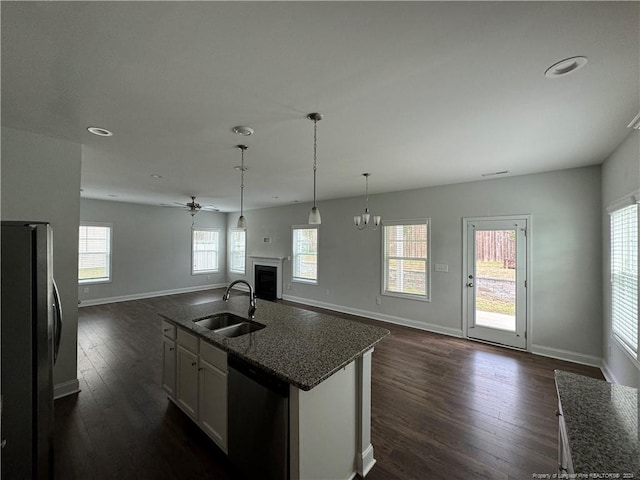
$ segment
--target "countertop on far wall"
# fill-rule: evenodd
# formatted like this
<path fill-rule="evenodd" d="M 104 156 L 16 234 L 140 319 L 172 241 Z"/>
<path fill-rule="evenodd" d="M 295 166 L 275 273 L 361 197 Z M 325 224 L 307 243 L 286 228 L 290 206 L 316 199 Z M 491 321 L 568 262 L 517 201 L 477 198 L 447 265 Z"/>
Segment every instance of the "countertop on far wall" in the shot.
<path fill-rule="evenodd" d="M 555 370 L 555 379 L 563 417 L 567 432 L 571 459 L 576 474 L 592 475 L 583 478 L 640 478 L 640 452 L 638 416 L 640 406 L 637 389 L 567 372 Z M 616 474 L 620 476 L 595 476 Z"/>
<path fill-rule="evenodd" d="M 228 338 L 195 324 L 196 320 L 221 312 L 231 312 L 246 319 L 249 305 L 247 296 L 231 297 L 228 302 L 220 301 L 174 307 L 158 313 L 164 319 L 195 334 L 210 343 L 262 369 L 303 390 L 311 389 L 370 349 L 390 333 L 388 330 L 333 316 L 271 302 L 258 300 L 254 321 L 266 325 L 263 329 L 235 338 Z"/>

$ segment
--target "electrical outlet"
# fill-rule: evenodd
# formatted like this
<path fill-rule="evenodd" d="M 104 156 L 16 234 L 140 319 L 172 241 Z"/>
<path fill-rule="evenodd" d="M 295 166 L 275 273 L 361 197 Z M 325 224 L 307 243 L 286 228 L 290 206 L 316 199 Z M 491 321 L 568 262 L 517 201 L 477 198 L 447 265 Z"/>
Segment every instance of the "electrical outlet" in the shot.
<path fill-rule="evenodd" d="M 288 283 L 286 287 L 287 290 L 291 290 L 292 287 L 290 283 Z"/>
<path fill-rule="evenodd" d="M 381 305 L 382 301 L 381 297 L 377 296 L 376 299 L 376 303 L 377 305 Z"/>
<path fill-rule="evenodd" d="M 207 280 L 210 280 L 208 281 L 212 280 L 212 275 L 207 275 Z"/>
<path fill-rule="evenodd" d="M 330 290 L 328 289 L 326 289 L 326 294 L 327 296 L 330 295 Z"/>
<path fill-rule="evenodd" d="M 84 287 L 83 292 L 84 293 L 89 293 L 89 287 Z"/>

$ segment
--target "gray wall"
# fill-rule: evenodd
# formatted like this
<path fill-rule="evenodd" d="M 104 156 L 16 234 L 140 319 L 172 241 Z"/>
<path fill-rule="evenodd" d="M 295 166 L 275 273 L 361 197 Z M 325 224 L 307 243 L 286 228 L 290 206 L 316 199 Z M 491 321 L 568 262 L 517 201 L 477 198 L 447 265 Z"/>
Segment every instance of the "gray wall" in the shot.
<path fill-rule="evenodd" d="M 79 298 L 85 304 L 95 304 L 110 300 L 133 298 L 155 294 L 165 294 L 214 285 L 223 285 L 226 280 L 226 214 L 202 211 L 194 217 L 196 226 L 220 228 L 220 272 L 216 273 L 191 275 L 191 232 L 192 218 L 187 211 L 179 208 L 141 205 L 121 202 L 81 199 L 80 204 L 80 218 L 82 222 L 112 223 L 112 282 L 77 285 Z"/>
<path fill-rule="evenodd" d="M 428 217 L 432 219 L 432 301 L 428 303 L 383 296 L 381 305 L 376 305 L 376 296 L 380 296 L 381 258 L 381 231 L 356 231 L 351 217 L 364 209 L 362 197 L 318 202 L 322 217 L 319 235 L 319 284 L 315 286 L 291 283 L 291 264 L 284 261 L 284 294 L 303 302 L 402 323 L 442 333 L 462 335 L 462 218 L 526 213 L 532 215 L 531 236 L 531 295 L 532 351 L 539 353 L 599 365 L 602 345 L 602 267 L 600 166 L 590 167 L 370 196 L 370 210 L 388 220 Z M 247 255 L 291 256 L 291 225 L 306 223 L 310 204 L 298 204 L 284 207 L 247 211 Z M 433 272 L 434 263 L 449 264 L 449 273 Z M 237 214 L 229 214 L 227 229 L 232 228 L 237 220 Z M 263 237 L 271 237 L 271 243 L 263 243 Z M 251 278 L 249 260 L 246 277 Z"/>
<path fill-rule="evenodd" d="M 51 223 L 54 231 L 54 274 L 59 288 L 63 310 L 63 328 L 59 355 L 54 370 L 54 382 L 57 386 L 56 393 L 60 393 L 60 385 L 65 390 L 77 388 L 77 338 L 78 304 L 77 287 L 78 235 L 80 195 L 81 161 L 81 145 L 67 141 L 4 127 L 2 127 L 2 140 L 1 216 L 3 220 L 18 220 L 47 221 Z"/>
<path fill-rule="evenodd" d="M 606 375 L 616 382 L 635 387 L 640 387 L 640 365 L 629 357 L 617 341 L 612 338 L 610 313 L 611 303 L 611 294 L 609 274 L 610 270 L 610 255 L 609 216 L 607 212 L 607 207 L 623 197 L 632 193 L 640 188 L 640 132 L 632 131 L 628 137 L 604 163 L 602 167 L 602 222 L 603 256 L 603 346 L 604 364 Z"/>

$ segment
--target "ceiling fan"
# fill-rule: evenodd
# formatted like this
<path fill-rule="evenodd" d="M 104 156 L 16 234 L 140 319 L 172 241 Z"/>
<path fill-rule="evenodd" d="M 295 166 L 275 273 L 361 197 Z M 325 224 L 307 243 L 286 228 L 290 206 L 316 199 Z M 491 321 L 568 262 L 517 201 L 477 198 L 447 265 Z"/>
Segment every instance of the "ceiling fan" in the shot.
<path fill-rule="evenodd" d="M 205 205 L 203 206 L 196 202 L 196 197 L 191 195 L 191 201 L 185 204 L 177 202 L 173 202 L 177 205 L 179 205 L 187 209 L 192 217 L 196 215 L 200 210 L 205 210 L 209 211 L 218 212 L 219 209 L 212 205 Z"/>

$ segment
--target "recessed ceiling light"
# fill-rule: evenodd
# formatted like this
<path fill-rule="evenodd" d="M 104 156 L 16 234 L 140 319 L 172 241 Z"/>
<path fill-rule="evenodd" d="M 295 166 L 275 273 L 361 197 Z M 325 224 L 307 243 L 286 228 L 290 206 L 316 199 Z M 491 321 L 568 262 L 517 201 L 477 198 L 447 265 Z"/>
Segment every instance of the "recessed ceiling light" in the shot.
<path fill-rule="evenodd" d="M 556 78 L 567 75 L 576 71 L 582 68 L 587 64 L 588 60 L 585 56 L 575 56 L 560 61 L 554 64 L 548 68 L 545 72 L 545 76 L 548 78 Z"/>
<path fill-rule="evenodd" d="M 156 174 L 152 174 L 150 175 L 152 178 L 159 179 L 163 178 L 163 176 Z"/>
<path fill-rule="evenodd" d="M 251 128 L 246 126 L 236 126 L 232 128 L 232 130 L 235 134 L 243 136 L 248 136 L 252 135 L 255 131 Z"/>
<path fill-rule="evenodd" d="M 98 136 L 108 137 L 113 135 L 114 134 L 110 131 L 100 127 L 88 127 L 87 130 L 91 133 Z"/>

